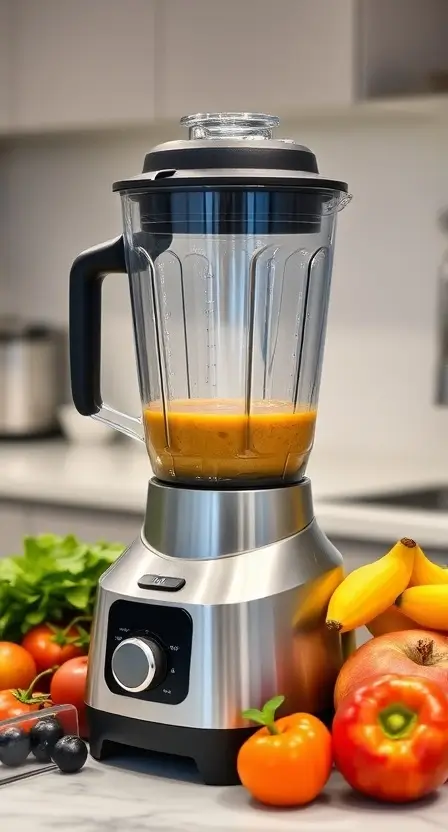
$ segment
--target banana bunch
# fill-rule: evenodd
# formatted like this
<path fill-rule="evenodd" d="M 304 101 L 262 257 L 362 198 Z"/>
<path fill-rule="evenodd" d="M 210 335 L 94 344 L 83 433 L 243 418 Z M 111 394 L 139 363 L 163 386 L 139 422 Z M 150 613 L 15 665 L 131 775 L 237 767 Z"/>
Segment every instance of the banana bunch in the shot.
<path fill-rule="evenodd" d="M 388 553 L 376 561 L 359 568 L 349 574 L 333 593 L 328 606 L 326 623 L 328 627 L 343 633 L 364 625 L 377 616 L 388 609 L 408 586 L 413 571 L 416 543 L 408 538 L 403 538 L 395 544 Z"/>
<path fill-rule="evenodd" d="M 333 593 L 329 603 L 326 621 L 327 627 L 345 633 L 366 625 L 373 636 L 409 629 L 432 629 L 448 633 L 448 570 L 430 561 L 416 542 L 408 538 L 402 538 L 385 555 L 374 562 L 361 567 L 349 574 Z"/>

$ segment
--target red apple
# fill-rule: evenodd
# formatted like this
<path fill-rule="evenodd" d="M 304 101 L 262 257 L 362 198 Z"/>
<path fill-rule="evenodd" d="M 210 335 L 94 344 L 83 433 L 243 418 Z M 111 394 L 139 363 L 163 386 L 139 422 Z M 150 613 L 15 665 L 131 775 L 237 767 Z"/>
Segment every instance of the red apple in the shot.
<path fill-rule="evenodd" d="M 361 646 L 350 656 L 341 669 L 336 682 L 334 694 L 335 709 L 339 706 L 342 700 L 372 677 L 390 674 L 401 674 L 411 676 L 422 676 L 437 682 L 448 693 L 448 637 L 434 632 L 419 630 L 407 630 L 405 631 L 389 633 L 372 639 Z"/>

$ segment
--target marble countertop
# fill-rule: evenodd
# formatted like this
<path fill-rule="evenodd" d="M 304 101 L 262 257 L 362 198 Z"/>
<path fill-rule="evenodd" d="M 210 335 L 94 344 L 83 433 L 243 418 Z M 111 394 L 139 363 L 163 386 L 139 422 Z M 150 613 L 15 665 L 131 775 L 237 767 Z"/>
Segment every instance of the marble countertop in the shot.
<path fill-rule="evenodd" d="M 90 759 L 83 771 L 76 775 L 62 775 L 56 772 L 49 772 L 1 788 L 0 798 L 2 827 L 9 832 L 52 832 L 144 832 L 211 832 L 272 832 L 306 830 L 310 832 L 367 832 L 393 832 L 398 823 L 405 824 L 407 832 L 429 832 L 433 829 L 445 829 L 448 810 L 448 784 L 437 795 L 415 804 L 401 807 L 382 805 L 364 800 L 350 791 L 337 774 L 333 775 L 324 792 L 312 805 L 301 809 L 279 810 L 265 808 L 254 803 L 241 787 L 219 788 L 205 786 L 198 781 L 195 771 L 187 762 L 132 758 L 99 764 Z"/>
<path fill-rule="evenodd" d="M 384 509 L 337 502 L 342 497 L 443 483 L 448 483 L 448 449 L 436 459 L 425 458 L 425 467 L 416 455 L 404 457 L 367 452 L 349 455 L 322 448 L 317 442 L 312 454 L 307 472 L 312 479 L 316 514 L 326 533 L 333 536 L 389 542 L 404 535 L 416 537 L 421 545 L 445 548 L 448 544 L 448 513 L 434 513 L 415 510 Z M 139 514 L 144 512 L 147 481 L 152 473 L 144 446 L 126 439 L 121 442 L 95 446 L 69 445 L 61 441 L 41 443 L 13 443 L 0 445 L 0 498 Z"/>

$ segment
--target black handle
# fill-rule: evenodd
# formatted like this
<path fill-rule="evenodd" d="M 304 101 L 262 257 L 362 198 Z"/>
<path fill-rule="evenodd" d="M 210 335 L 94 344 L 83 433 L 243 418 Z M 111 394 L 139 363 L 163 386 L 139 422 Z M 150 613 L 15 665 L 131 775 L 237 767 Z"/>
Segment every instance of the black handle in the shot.
<path fill-rule="evenodd" d="M 70 274 L 69 327 L 71 383 L 73 401 L 80 414 L 87 416 L 98 413 L 102 406 L 100 384 L 101 346 L 101 288 L 104 277 L 109 273 L 126 273 L 123 236 L 111 240 L 81 253 L 73 263 Z"/>

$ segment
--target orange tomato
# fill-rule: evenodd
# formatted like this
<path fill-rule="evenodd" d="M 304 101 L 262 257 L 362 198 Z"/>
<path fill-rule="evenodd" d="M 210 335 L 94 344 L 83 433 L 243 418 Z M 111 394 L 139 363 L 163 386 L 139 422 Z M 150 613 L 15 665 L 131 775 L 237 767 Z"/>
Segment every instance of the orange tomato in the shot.
<path fill-rule="evenodd" d="M 36 676 L 36 665 L 33 658 L 22 646 L 9 642 L 0 642 L 0 690 L 11 688 L 28 688 Z"/>
<path fill-rule="evenodd" d="M 238 773 L 242 783 L 256 800 L 268 805 L 282 807 L 303 805 L 309 803 L 319 795 L 330 776 L 332 764 L 332 743 L 330 733 L 320 720 L 314 716 L 306 713 L 297 713 L 267 723 L 247 740 L 240 749 L 237 762 Z M 249 719 L 249 712 L 245 712 Z"/>

